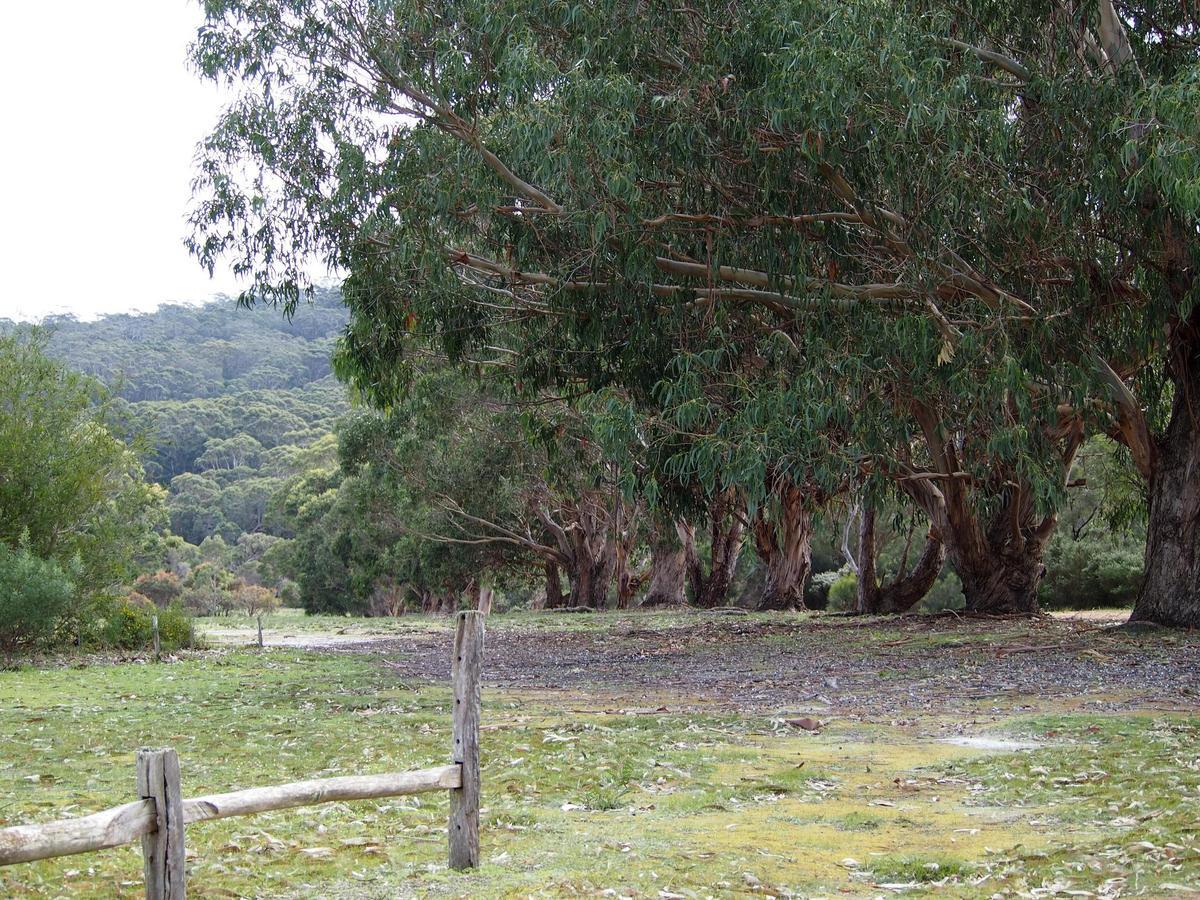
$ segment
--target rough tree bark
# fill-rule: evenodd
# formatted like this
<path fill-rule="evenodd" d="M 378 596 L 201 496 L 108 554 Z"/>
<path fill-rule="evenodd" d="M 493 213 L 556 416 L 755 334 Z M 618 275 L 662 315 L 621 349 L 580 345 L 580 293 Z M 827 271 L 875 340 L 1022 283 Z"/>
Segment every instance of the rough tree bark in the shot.
<path fill-rule="evenodd" d="M 562 589 L 560 570 L 558 564 L 552 561 L 547 561 L 544 567 L 546 586 L 546 594 L 544 608 L 549 609 L 561 608 L 566 605 L 565 598 Z"/>
<path fill-rule="evenodd" d="M 616 589 L 616 604 L 618 609 L 628 609 L 646 577 L 646 572 L 635 572 L 631 567 L 630 558 L 637 545 L 639 526 L 639 504 L 629 507 L 620 498 L 616 506 L 613 539 L 613 579 Z"/>
<path fill-rule="evenodd" d="M 1188 322 L 1176 327 L 1172 365 L 1174 393 L 1171 415 L 1165 432 L 1154 441 L 1143 471 L 1149 478 L 1149 506 L 1144 578 L 1130 621 L 1187 627 L 1200 626 L 1200 493 L 1200 314 L 1194 314 Z"/>
<path fill-rule="evenodd" d="M 740 494 L 732 489 L 717 495 L 710 505 L 710 565 L 707 572 L 696 546 L 694 525 L 681 520 L 676 525 L 677 532 L 684 549 L 687 577 L 694 604 L 702 608 L 712 608 L 726 603 L 732 581 L 744 542 L 745 519 L 743 515 L 744 505 Z"/>
<path fill-rule="evenodd" d="M 660 527 L 654 530 L 651 541 L 651 558 L 648 587 L 641 606 L 670 606 L 686 604 L 686 585 L 687 553 L 675 527 Z"/>
<path fill-rule="evenodd" d="M 895 578 L 886 584 L 878 583 L 877 567 L 876 510 L 872 504 L 864 503 L 859 522 L 859 535 L 856 563 L 858 582 L 855 612 L 862 614 L 894 614 L 908 611 L 926 595 L 937 579 L 946 558 L 945 546 L 932 526 L 927 535 L 922 553 L 911 570 L 907 569 L 907 546 Z"/>
<path fill-rule="evenodd" d="M 568 605 L 601 609 L 605 607 L 615 561 L 615 541 L 611 540 L 612 517 L 599 492 L 587 492 L 577 500 L 563 505 L 557 514 L 564 524 L 560 523 L 546 508 L 538 508 L 536 512 L 546 530 L 552 536 L 556 550 L 539 544 L 539 551 L 553 559 L 567 576 L 570 588 Z"/>
<path fill-rule="evenodd" d="M 1037 588 L 1044 573 L 1043 552 L 1057 522 L 1056 514 L 1038 515 L 1028 486 L 1015 479 L 1014 474 L 1005 471 L 1003 493 L 991 518 L 984 523 L 979 512 L 971 478 L 961 470 L 954 442 L 948 439 L 933 410 L 915 401 L 912 406 L 936 469 L 932 472 L 901 476 L 898 484 L 929 518 L 933 529 L 943 538 L 949 562 L 961 580 L 968 613 L 1000 615 L 1034 615 L 1038 614 Z M 1064 482 L 1069 478 L 1074 459 L 1083 438 L 1083 421 L 1068 411 L 1052 429 L 1052 436 L 1061 442 L 1061 459 Z"/>
<path fill-rule="evenodd" d="M 758 610 L 789 610 L 805 608 L 803 593 L 811 567 L 812 520 L 803 489 L 792 481 L 785 481 L 776 488 L 772 511 L 761 506 L 752 519 L 751 527 L 757 553 L 766 570 L 764 591 L 758 606 Z"/>

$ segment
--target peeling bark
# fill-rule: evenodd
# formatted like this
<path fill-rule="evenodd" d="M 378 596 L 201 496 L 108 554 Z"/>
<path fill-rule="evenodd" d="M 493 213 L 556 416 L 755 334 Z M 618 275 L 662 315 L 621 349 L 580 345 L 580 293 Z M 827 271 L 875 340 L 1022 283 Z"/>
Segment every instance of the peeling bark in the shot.
<path fill-rule="evenodd" d="M 907 571 L 907 550 L 894 579 L 884 584 L 878 583 L 877 572 L 876 511 L 873 505 L 865 504 L 861 514 L 857 557 L 858 585 L 856 612 L 864 614 L 892 614 L 906 612 L 918 603 L 928 592 L 935 582 L 943 566 L 946 556 L 945 546 L 935 529 L 930 528 L 921 555 L 912 569 Z"/>
<path fill-rule="evenodd" d="M 944 542 L 947 558 L 961 580 L 968 612 L 1001 615 L 1038 615 L 1037 589 L 1045 570 L 1042 561 L 1043 552 L 1057 522 L 1055 513 L 1039 516 L 1033 504 L 1030 490 L 1009 472 L 997 472 L 997 481 L 1004 484 L 1002 499 L 989 521 L 982 521 L 971 478 L 961 471 L 955 444 L 947 438 L 941 423 L 931 409 L 916 401 L 911 405 L 936 469 L 929 477 L 901 477 L 900 486 L 930 519 L 931 525 Z M 1075 456 L 1083 439 L 1082 420 L 1069 415 L 1053 427 L 1053 436 L 1062 441 L 1061 459 L 1064 482 L 1069 479 Z"/>
<path fill-rule="evenodd" d="M 801 487 L 789 481 L 778 487 L 771 512 L 764 507 L 756 512 L 751 524 L 756 551 L 766 570 L 764 592 L 758 606 L 758 610 L 792 610 L 805 608 L 803 593 L 811 568 L 812 520 L 805 493 Z"/>
<path fill-rule="evenodd" d="M 1171 415 L 1166 431 L 1156 443 L 1155 463 L 1150 477 L 1145 576 L 1131 616 L 1131 622 L 1145 622 L 1177 627 L 1200 627 L 1200 481 L 1200 342 L 1194 321 L 1187 324 L 1188 340 L 1177 345 L 1172 374 L 1175 388 Z"/>
<path fill-rule="evenodd" d="M 558 564 L 549 560 L 544 566 L 545 580 L 545 592 L 544 609 L 557 609 L 563 607 L 567 604 L 562 590 L 561 575 Z"/>
<path fill-rule="evenodd" d="M 741 497 L 736 491 L 728 490 L 716 496 L 710 506 L 710 564 L 707 571 L 696 547 L 694 526 L 682 520 L 676 523 L 676 530 L 684 549 L 687 578 L 694 605 L 703 608 L 711 608 L 725 604 L 744 542 L 745 521 L 742 513 L 744 508 Z"/>
<path fill-rule="evenodd" d="M 661 528 L 655 530 L 651 545 L 651 558 L 648 589 L 642 601 L 642 606 L 673 606 L 686 604 L 686 581 L 687 555 L 685 547 L 676 534 L 672 533 L 673 529 Z"/>

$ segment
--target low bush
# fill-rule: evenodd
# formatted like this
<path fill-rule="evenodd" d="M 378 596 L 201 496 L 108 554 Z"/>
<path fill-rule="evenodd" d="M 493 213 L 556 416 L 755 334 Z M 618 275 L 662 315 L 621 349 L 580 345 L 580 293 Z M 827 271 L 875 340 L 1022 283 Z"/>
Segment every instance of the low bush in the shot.
<path fill-rule="evenodd" d="M 831 612 L 846 612 L 855 608 L 857 595 L 857 577 L 850 572 L 837 578 L 828 589 L 828 600 L 827 609 Z"/>
<path fill-rule="evenodd" d="M 1039 603 L 1046 609 L 1082 609 L 1131 606 L 1138 592 L 1144 571 L 1144 545 L 1142 541 L 1108 533 L 1075 539 L 1070 534 L 1060 533 L 1053 538 L 1045 553 L 1046 574 L 1039 589 Z"/>
<path fill-rule="evenodd" d="M 160 610 L 138 601 L 135 594 L 134 598 L 122 597 L 99 603 L 97 608 L 98 618 L 94 637 L 97 644 L 110 649 L 143 650 L 151 647 L 153 639 L 152 617 L 157 615 L 159 622 L 160 648 L 166 652 L 191 646 L 192 640 L 191 618 L 178 603 Z"/>
<path fill-rule="evenodd" d="M 0 541 L 0 651 L 7 655 L 17 652 L 40 649 L 53 643 L 60 633 L 64 620 L 71 611 L 77 593 L 71 575 L 55 562 L 42 559 L 23 546 L 13 549 Z"/>
<path fill-rule="evenodd" d="M 816 572 L 809 580 L 805 588 L 805 605 L 810 609 L 827 609 L 830 588 L 841 576 L 840 569 L 833 570 Z"/>
<path fill-rule="evenodd" d="M 947 566 L 939 576 L 930 590 L 917 606 L 919 612 L 929 614 L 950 610 L 962 609 L 965 605 L 965 598 L 963 594 L 961 582 L 956 573 Z"/>

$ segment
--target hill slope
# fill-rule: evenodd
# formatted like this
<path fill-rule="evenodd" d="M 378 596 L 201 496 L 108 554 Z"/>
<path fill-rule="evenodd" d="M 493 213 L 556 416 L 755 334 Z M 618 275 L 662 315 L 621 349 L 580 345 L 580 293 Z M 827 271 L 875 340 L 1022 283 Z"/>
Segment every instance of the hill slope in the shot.
<path fill-rule="evenodd" d="M 288 477 L 310 464 L 314 446 L 331 433 L 333 422 L 349 408 L 345 390 L 330 373 L 330 353 L 347 317 L 337 292 L 321 291 L 289 321 L 273 309 L 238 310 L 230 299 L 199 306 L 166 306 L 151 314 L 107 316 L 91 323 L 59 316 L 44 323 L 52 329 L 50 350 L 74 369 L 99 377 L 128 402 L 132 421 L 153 442 L 146 468 L 149 476 L 170 488 L 171 529 L 193 544 L 215 534 L 232 543 L 244 532 L 270 531 L 267 513 L 269 498 Z"/>

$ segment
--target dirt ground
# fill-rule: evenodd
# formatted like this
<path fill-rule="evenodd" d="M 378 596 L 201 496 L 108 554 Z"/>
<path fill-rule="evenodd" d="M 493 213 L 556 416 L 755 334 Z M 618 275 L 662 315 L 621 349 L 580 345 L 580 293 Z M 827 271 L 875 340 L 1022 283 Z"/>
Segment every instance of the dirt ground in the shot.
<path fill-rule="evenodd" d="M 890 620 L 783 616 L 765 617 L 722 616 L 696 613 L 664 626 L 659 620 L 628 613 L 614 621 L 610 615 L 544 614 L 536 627 L 495 618 L 489 630 L 484 683 L 509 690 L 561 690 L 631 702 L 639 700 L 752 710 L 822 709 L 843 716 L 892 719 L 905 714 L 956 714 L 998 706 L 1011 713 L 1027 697 L 1098 712 L 1126 709 L 1192 711 L 1200 704 L 1200 635 L 1154 631 L 1141 634 L 1123 629 L 1110 616 L 1046 617 L 1035 621 L 917 617 Z M 399 676 L 438 679 L 446 676 L 445 634 L 429 630 L 401 636 L 299 635 L 286 638 L 286 645 L 381 656 Z"/>

